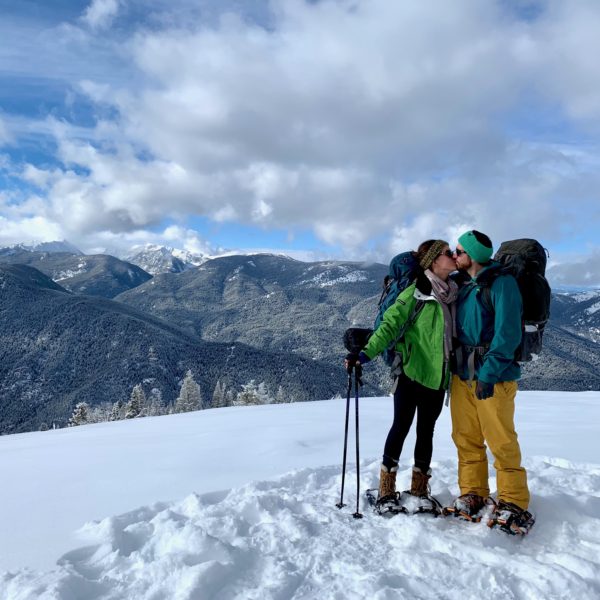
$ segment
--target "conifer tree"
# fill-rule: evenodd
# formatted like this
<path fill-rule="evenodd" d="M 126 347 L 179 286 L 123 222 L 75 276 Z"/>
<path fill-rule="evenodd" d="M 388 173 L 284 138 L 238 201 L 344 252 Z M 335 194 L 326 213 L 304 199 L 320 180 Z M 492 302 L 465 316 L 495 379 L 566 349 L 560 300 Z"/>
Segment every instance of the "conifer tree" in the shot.
<path fill-rule="evenodd" d="M 257 388 L 257 394 L 259 398 L 260 404 L 268 404 L 272 403 L 272 399 L 269 392 L 265 382 L 261 382 Z"/>
<path fill-rule="evenodd" d="M 275 399 L 275 403 L 288 403 L 289 401 L 288 397 L 282 387 L 283 386 L 279 386 L 276 395 Z"/>
<path fill-rule="evenodd" d="M 139 417 L 146 404 L 146 397 L 141 383 L 135 385 L 133 389 L 128 403 L 125 408 L 125 418 L 128 419 Z"/>
<path fill-rule="evenodd" d="M 112 404 L 105 402 L 99 405 L 94 407 L 89 410 L 88 415 L 88 423 L 97 423 L 109 421 L 112 411 Z"/>
<path fill-rule="evenodd" d="M 213 393 L 212 401 L 211 406 L 213 408 L 221 408 L 226 406 L 225 384 L 222 384 L 219 379 L 215 386 Z"/>
<path fill-rule="evenodd" d="M 258 405 L 262 404 L 261 397 L 259 393 L 259 389 L 254 380 L 252 380 L 246 384 L 242 384 L 242 391 L 238 392 L 235 400 L 234 405 L 239 406 L 243 406 Z"/>
<path fill-rule="evenodd" d="M 117 402 L 113 403 L 111 411 L 108 420 L 111 421 L 115 421 L 120 420 L 124 418 L 124 408 L 123 403 L 120 399 Z"/>
<path fill-rule="evenodd" d="M 150 397 L 147 403 L 147 407 L 145 413 L 148 416 L 157 416 L 165 414 L 166 410 L 162 400 L 162 395 L 161 390 L 157 388 L 153 388 L 150 393 Z"/>
<path fill-rule="evenodd" d="M 89 405 L 85 402 L 79 402 L 75 407 L 73 412 L 68 422 L 68 426 L 77 426 L 82 425 L 88 423 Z"/>
<path fill-rule="evenodd" d="M 175 403 L 173 410 L 174 413 L 180 413 L 201 410 L 203 407 L 202 397 L 200 387 L 194 379 L 192 371 L 188 370 L 182 384 L 180 393 Z"/>

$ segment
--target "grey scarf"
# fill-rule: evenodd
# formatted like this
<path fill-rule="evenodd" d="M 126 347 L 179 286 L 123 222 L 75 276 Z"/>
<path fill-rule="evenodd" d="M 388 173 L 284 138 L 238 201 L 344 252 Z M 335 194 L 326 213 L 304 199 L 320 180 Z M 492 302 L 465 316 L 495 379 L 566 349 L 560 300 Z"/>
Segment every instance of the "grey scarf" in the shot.
<path fill-rule="evenodd" d="M 455 303 L 458 293 L 458 286 L 454 281 L 450 280 L 444 281 L 434 274 L 431 270 L 427 269 L 424 273 L 431 283 L 432 287 L 432 294 L 438 302 L 442 308 L 444 317 L 444 360 L 448 364 L 452 347 L 452 338 L 456 337 L 455 314 Z"/>

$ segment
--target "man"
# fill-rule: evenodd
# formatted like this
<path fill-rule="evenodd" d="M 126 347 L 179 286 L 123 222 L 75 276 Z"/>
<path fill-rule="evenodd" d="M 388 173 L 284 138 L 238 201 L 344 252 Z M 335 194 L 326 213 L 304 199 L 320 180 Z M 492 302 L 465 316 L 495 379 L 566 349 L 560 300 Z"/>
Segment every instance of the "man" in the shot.
<path fill-rule="evenodd" d="M 455 252 L 458 275 L 456 279 L 460 286 L 456 311 L 456 325 L 457 347 L 451 387 L 451 412 L 453 431 L 452 436 L 458 450 L 460 495 L 446 511 L 470 520 L 479 521 L 485 505 L 494 506 L 490 524 L 499 524 L 510 533 L 526 533 L 534 518 L 527 511 L 530 499 L 526 471 L 521 465 L 521 453 L 514 425 L 514 407 L 520 368 L 514 357 L 521 340 L 522 299 L 515 279 L 510 275 L 501 273 L 501 264 L 491 260 L 493 252 L 491 238 L 473 229 L 460 236 Z M 494 466 L 497 472 L 497 504 L 489 498 L 488 467 L 486 442 L 495 459 Z"/>

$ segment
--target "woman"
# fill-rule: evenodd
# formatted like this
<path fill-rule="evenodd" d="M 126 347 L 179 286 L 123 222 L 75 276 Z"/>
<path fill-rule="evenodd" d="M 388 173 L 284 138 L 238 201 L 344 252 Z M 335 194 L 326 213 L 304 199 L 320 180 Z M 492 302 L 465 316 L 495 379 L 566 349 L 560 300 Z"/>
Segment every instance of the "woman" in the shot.
<path fill-rule="evenodd" d="M 420 510 L 437 510 L 429 498 L 430 464 L 435 423 L 441 412 L 449 378 L 449 362 L 454 332 L 454 304 L 457 294 L 457 286 L 448 276 L 457 269 L 449 245 L 442 240 L 429 240 L 422 243 L 415 254 L 421 270 L 415 282 L 403 291 L 385 313 L 382 321 L 358 356 L 358 361 L 363 365 L 388 348 L 396 339 L 400 330 L 410 319 L 414 319 L 396 345 L 395 351 L 401 358 L 402 372 L 397 379 L 394 394 L 394 420 L 386 441 L 381 469 L 377 508 L 381 513 L 401 511 L 399 497 L 396 491 L 396 474 L 403 444 L 417 412 L 416 440 L 410 494 L 422 498 Z"/>

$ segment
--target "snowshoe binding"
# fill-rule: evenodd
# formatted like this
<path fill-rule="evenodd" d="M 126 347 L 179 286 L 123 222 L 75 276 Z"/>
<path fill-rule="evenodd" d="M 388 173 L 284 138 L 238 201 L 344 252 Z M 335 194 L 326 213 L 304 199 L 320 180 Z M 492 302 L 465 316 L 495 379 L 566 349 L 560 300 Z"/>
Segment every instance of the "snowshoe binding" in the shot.
<path fill-rule="evenodd" d="M 454 500 L 453 504 L 442 509 L 443 516 L 453 516 L 471 522 L 477 523 L 481 521 L 487 504 L 484 498 L 474 493 L 468 493 L 460 496 Z"/>
<path fill-rule="evenodd" d="M 415 465 L 412 469 L 411 489 L 403 492 L 401 499 L 402 503 L 411 514 L 431 514 L 436 517 L 441 514 L 442 507 L 438 500 L 431 495 L 431 489 L 429 483 L 431 476 L 431 469 L 423 470 Z"/>
<path fill-rule="evenodd" d="M 420 496 L 416 496 L 407 491 L 402 493 L 400 501 L 408 514 L 430 514 L 437 518 L 442 512 L 442 504 L 434 497 L 428 493 Z"/>
<path fill-rule="evenodd" d="M 400 499 L 401 494 L 397 492 L 383 497 L 379 499 L 379 493 L 376 488 L 366 490 L 366 496 L 369 503 L 372 506 L 375 513 L 381 516 L 390 517 L 400 514 L 408 514 L 406 508 L 401 504 Z"/>
<path fill-rule="evenodd" d="M 535 523 L 535 517 L 528 511 L 522 509 L 516 505 L 505 501 L 499 501 L 494 510 L 487 524 L 491 528 L 496 528 L 511 535 L 527 535 Z"/>

